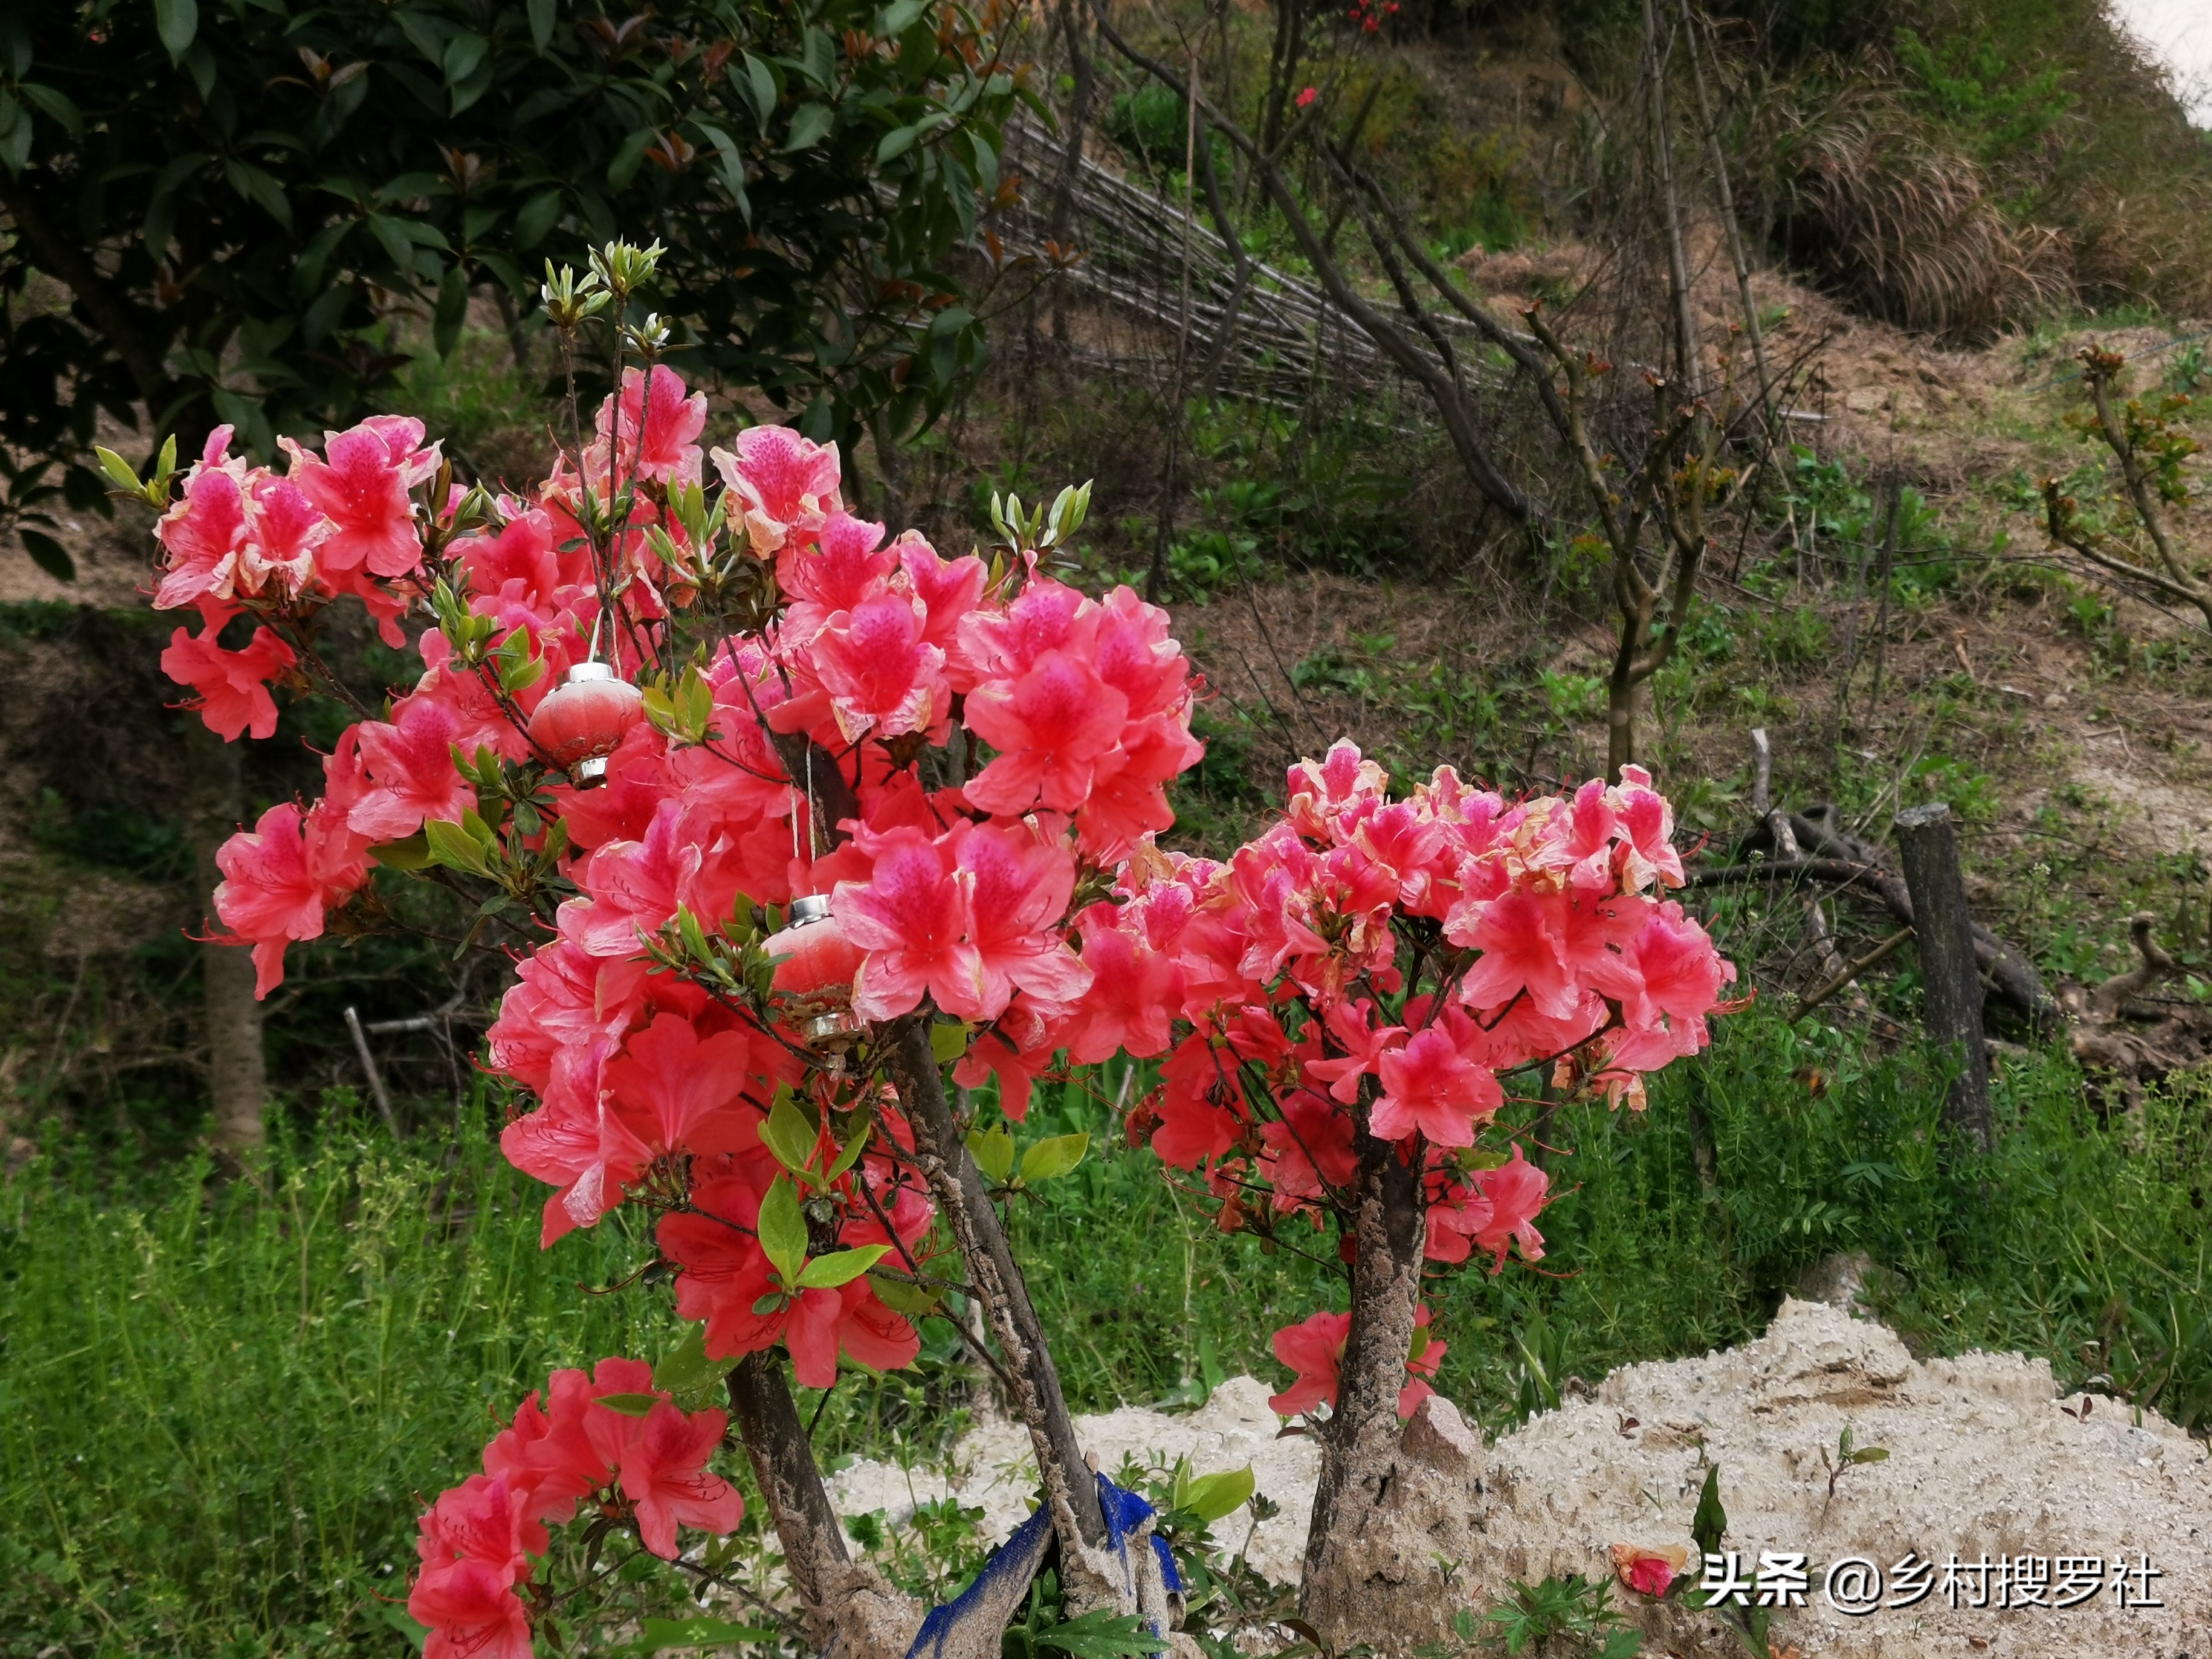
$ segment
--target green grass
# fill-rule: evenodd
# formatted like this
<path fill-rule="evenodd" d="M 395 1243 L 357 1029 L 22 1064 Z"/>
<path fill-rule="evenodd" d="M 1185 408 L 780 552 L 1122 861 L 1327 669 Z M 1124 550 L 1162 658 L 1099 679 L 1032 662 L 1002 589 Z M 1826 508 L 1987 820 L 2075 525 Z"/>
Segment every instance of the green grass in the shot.
<path fill-rule="evenodd" d="M 0 1190 L 0 1655 L 165 1653 L 399 1653 L 404 1643 L 382 1597 L 404 1594 L 417 1502 L 471 1470 L 491 1420 L 554 1366 L 662 1349 L 672 1327 L 660 1291 L 589 1296 L 645 1260 L 632 1213 L 538 1251 L 539 1188 L 501 1165 L 481 1124 L 467 1145 L 392 1145 L 350 1127 L 273 1156 L 258 1182 L 220 1182 L 192 1162 L 118 1176 L 54 1148 Z M 2050 1356 L 2067 1383 L 2103 1371 L 2174 1415 L 2212 1418 L 2212 1340 L 2197 1313 L 2205 1285 L 2207 1116 L 2202 1091 L 2150 1103 L 2137 1145 L 2096 1121 L 2067 1061 L 2041 1058 L 2005 1069 L 2001 1147 L 1984 1162 L 1944 1158 L 1936 1079 L 1917 1056 L 1872 1057 L 1826 1027 L 1800 1032 L 1757 1009 L 1725 1021 L 1712 1053 L 1662 1077 L 1643 1115 L 1563 1107 L 1543 1129 L 1560 1195 L 1544 1217 L 1545 1261 L 1438 1280 L 1429 1297 L 1449 1351 L 1441 1385 L 1495 1429 L 1516 1417 L 1525 1385 L 1516 1340 L 1545 1330 L 1550 1382 L 1753 1336 L 1799 1271 L 1832 1249 L 1869 1250 L 1884 1313 L 1923 1351 L 2015 1347 Z M 1196 1395 L 1207 1378 L 1246 1370 L 1274 1380 L 1269 1334 L 1315 1307 L 1346 1305 L 1331 1239 L 1313 1237 L 1315 1260 L 1216 1230 L 1202 1207 L 1109 1129 L 1110 1079 L 1042 1095 L 1019 1137 L 1091 1128 L 1095 1155 L 1012 1218 L 1058 1361 L 1079 1410 Z M 825 1402 L 823 1454 L 925 1456 L 961 1423 L 965 1378 L 950 1330 L 934 1323 L 913 1373 L 848 1382 Z M 1706 1138 L 1708 1185 L 1692 1136 Z"/>

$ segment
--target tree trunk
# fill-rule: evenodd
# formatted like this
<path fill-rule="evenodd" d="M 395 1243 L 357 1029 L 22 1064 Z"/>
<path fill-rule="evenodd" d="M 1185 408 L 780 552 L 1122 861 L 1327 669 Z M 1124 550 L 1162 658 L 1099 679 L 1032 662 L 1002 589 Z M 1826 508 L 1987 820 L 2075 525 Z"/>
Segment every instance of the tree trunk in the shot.
<path fill-rule="evenodd" d="M 1401 1428 L 1398 1412 L 1419 1303 L 1424 1237 L 1419 1173 L 1388 1142 L 1374 1139 L 1362 1128 L 1358 1134 L 1358 1200 L 1350 1327 L 1334 1413 L 1321 1432 L 1322 1457 L 1304 1561 L 1302 1611 L 1331 1649 L 1343 1648 L 1365 1633 L 1366 1573 L 1373 1569 L 1368 1543 L 1386 1532 L 1390 1520 L 1385 1508 L 1398 1468 Z"/>
<path fill-rule="evenodd" d="M 870 1564 L 852 1562 L 845 1548 L 841 1523 L 830 1500 L 784 1378 L 781 1361 L 772 1351 L 748 1354 L 730 1374 L 726 1385 L 742 1439 L 782 1548 L 792 1582 L 807 1607 L 810 1634 L 817 1645 L 852 1659 L 903 1659 L 921 1624 L 921 1608 L 884 1581 Z"/>
<path fill-rule="evenodd" d="M 259 1005 L 255 999 L 256 972 L 249 951 L 237 945 L 211 943 L 202 945 L 205 1024 L 208 1044 L 212 1139 L 217 1147 L 232 1153 L 263 1144 L 267 1085 Z M 185 719 L 185 753 L 191 781 L 191 832 L 198 895 L 210 896 L 221 877 L 215 854 L 244 817 L 240 744 L 223 742 L 195 715 Z M 220 926 L 210 919 L 204 931 L 217 932 Z"/>
<path fill-rule="evenodd" d="M 1626 613 L 1621 618 L 1620 642 L 1607 685 L 1607 754 L 1606 775 L 1608 781 L 1618 781 L 1623 766 L 1637 763 L 1636 708 L 1640 682 L 1635 672 L 1636 659 L 1646 628 L 1644 620 Z"/>
<path fill-rule="evenodd" d="M 960 1249 L 970 1284 L 985 1309 L 1005 1358 L 1018 1409 L 1029 1429 L 1055 1530 L 1060 1534 L 1064 1564 L 1081 1559 L 1104 1544 L 1106 1534 L 1095 1483 L 1083 1457 L 1045 1337 L 998 1218 L 949 1109 L 926 1018 L 912 1018 L 897 1027 L 890 1066 L 932 1193 Z"/>

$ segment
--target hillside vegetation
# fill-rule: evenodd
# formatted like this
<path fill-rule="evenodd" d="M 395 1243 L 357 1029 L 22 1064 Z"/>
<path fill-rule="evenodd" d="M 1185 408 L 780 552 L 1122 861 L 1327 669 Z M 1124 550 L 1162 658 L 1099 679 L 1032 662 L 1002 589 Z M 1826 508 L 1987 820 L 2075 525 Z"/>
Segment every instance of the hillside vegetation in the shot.
<path fill-rule="evenodd" d="M 1661 660 L 1631 691 L 1639 755 L 1674 801 L 1692 874 L 1747 858 L 1771 805 L 1881 846 L 1899 807 L 1940 798 L 1960 817 L 1975 913 L 2077 1003 L 2154 950 L 2165 962 L 2081 1048 L 1991 1003 L 2002 1138 L 1986 1159 L 1951 1157 L 1909 948 L 1808 1009 L 1802 1000 L 1896 931 L 1863 893 L 1749 884 L 1692 892 L 1753 1001 L 1631 1116 L 1547 1098 L 1521 1125 L 1556 1171 L 1546 1271 L 1454 1281 L 1442 1389 L 1494 1428 L 1556 1403 L 1569 1377 L 1743 1340 L 1824 1257 L 1866 1251 L 1870 1303 L 1920 1352 L 2018 1347 L 2204 1433 L 2212 1419 L 2204 1060 L 2212 1050 L 2212 639 L 2191 602 L 2053 541 L 2047 479 L 2087 527 L 2156 572 L 2122 464 L 2100 439 L 2081 351 L 2119 355 L 2115 385 L 2172 440 L 2161 514 L 2186 581 L 2212 580 L 2212 514 L 2190 399 L 2211 392 L 2212 143 L 2094 0 L 1790 0 L 1773 5 L 1292 4 L 1114 9 L 1124 52 L 1074 3 L 1042 8 L 1018 37 L 1042 109 L 957 272 L 988 353 L 919 433 L 875 428 L 848 452 L 862 510 L 961 552 L 988 534 L 993 496 L 1097 481 L 1079 574 L 1151 589 L 1206 677 L 1204 763 L 1175 786 L 1175 845 L 1224 853 L 1279 799 L 1285 767 L 1347 734 L 1401 776 L 1447 762 L 1512 795 L 1605 771 L 1622 623 L 1602 515 L 1525 362 L 1533 307 L 1569 349 L 1613 364 L 1590 396 L 1595 458 L 1625 478 L 1652 453 L 1650 374 L 1698 380 L 1724 429 L 1702 565 L 1644 638 Z M 505 980 L 435 942 L 363 936 L 301 945 L 264 1014 L 270 1151 L 211 1154 L 200 763 L 157 660 L 172 623 L 146 611 L 149 514 L 55 504 L 73 581 L 0 554 L 0 1654 L 392 1651 L 414 1510 L 548 1367 L 663 1338 L 659 1303 L 596 1296 L 633 1240 L 593 1234 L 537 1250 L 537 1193 L 489 1150 L 507 1104 L 472 1062 Z M 1270 1318 L 1329 1269 L 1212 1226 L 1121 1133 L 1133 1079 L 1102 1070 L 1075 1076 L 1036 1120 L 1114 1147 L 1019 1222 L 1073 1400 L 1192 1402 L 1229 1371 L 1271 1375 Z M 532 477 L 568 417 L 552 342 L 507 321 L 490 286 L 439 318 L 398 302 L 377 323 L 395 365 L 376 401 L 422 416 L 466 477 Z M 1536 509 L 1518 516 L 1478 477 L 1437 393 L 1377 356 L 1215 352 L 1184 277 L 1201 230 L 1223 281 L 1346 287 L 1449 371 L 1476 447 Z M 954 1437 L 986 1384 L 939 1319 L 915 1373 L 801 1400 L 838 1455 L 922 1457 Z M 332 711 L 301 699 L 239 760 L 242 812 L 318 787 Z M 1075 155 L 1146 192 L 1155 286 L 1109 274 L 1099 206 L 1075 195 Z M 414 669 L 355 617 L 328 635 L 331 660 L 372 702 Z M 719 420 L 781 418 L 754 387 L 706 378 Z M 7 296 L 13 326 L 67 302 L 37 275 Z M 364 1026 L 393 1104 L 381 1121 L 348 1014 Z M 1288 212 L 1230 125 L 1278 158 Z M 1199 82 L 1202 113 L 1139 59 Z M 1652 139 L 1655 55 L 1672 137 Z M 151 447 L 103 415 L 104 442 Z"/>

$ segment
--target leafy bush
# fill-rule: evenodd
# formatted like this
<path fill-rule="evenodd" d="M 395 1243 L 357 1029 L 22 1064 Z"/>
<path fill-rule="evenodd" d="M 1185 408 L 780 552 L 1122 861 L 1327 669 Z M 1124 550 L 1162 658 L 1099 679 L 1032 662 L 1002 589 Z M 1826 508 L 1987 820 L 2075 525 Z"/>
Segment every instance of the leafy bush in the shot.
<path fill-rule="evenodd" d="M 0 252 L 0 441 L 61 468 L 18 476 L 6 505 L 16 514 L 64 491 L 73 507 L 105 510 L 100 481 L 77 461 L 101 411 L 131 427 L 143 404 L 157 433 L 230 422 L 264 457 L 279 434 L 343 425 L 378 401 L 402 365 L 402 324 L 425 321 L 441 352 L 458 341 L 473 289 L 488 283 L 506 304 L 535 295 L 534 267 L 622 231 L 668 246 L 650 302 L 688 334 L 674 360 L 799 411 L 811 435 L 851 437 L 878 410 L 901 427 L 927 416 L 981 350 L 981 328 L 938 264 L 998 191 L 999 125 L 1015 97 L 993 32 L 951 0 L 676 0 L 617 21 L 573 0 L 485 8 L 461 0 L 262 0 L 257 4 L 95 0 L 86 8 L 24 7 L 0 21 L 0 198 L 15 232 Z"/>

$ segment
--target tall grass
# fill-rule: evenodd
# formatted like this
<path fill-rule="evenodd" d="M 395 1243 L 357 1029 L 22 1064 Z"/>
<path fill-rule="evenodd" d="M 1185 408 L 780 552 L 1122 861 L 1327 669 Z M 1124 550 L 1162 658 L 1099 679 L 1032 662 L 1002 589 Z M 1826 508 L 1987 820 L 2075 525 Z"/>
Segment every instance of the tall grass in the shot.
<path fill-rule="evenodd" d="M 0 1655 L 396 1653 L 406 1647 L 396 1606 L 410 1568 L 417 1502 L 472 1468 L 491 1420 L 554 1366 L 661 1350 L 672 1330 L 660 1291 L 584 1295 L 626 1276 L 650 1254 L 626 1212 L 539 1252 L 540 1188 L 502 1166 L 481 1124 L 464 1144 L 393 1146 L 356 1130 L 277 1153 L 256 1181 L 222 1182 L 193 1163 L 143 1174 L 127 1192 L 58 1149 L 0 1187 Z M 2205 1330 L 2207 1103 L 2202 1092 L 2152 1100 L 2137 1129 L 2101 1125 L 2063 1059 L 2034 1059 L 2005 1068 L 2000 1146 L 1978 1161 L 1943 1145 L 1939 1079 L 1918 1057 L 1866 1054 L 1847 1036 L 1751 1011 L 1723 1024 L 1713 1051 L 1664 1075 L 1642 1115 L 1566 1105 L 1530 1133 L 1556 1151 L 1542 1262 L 1437 1281 L 1429 1297 L 1448 1351 L 1441 1385 L 1496 1429 L 1556 1395 L 1565 1374 L 1703 1350 L 1754 1335 L 1800 1271 L 1832 1249 L 1867 1250 L 1880 1309 L 1920 1349 L 2020 1348 L 2048 1355 L 2069 1384 L 2101 1372 L 2174 1415 L 2212 1419 L 2212 1344 Z M 1267 1352 L 1272 1330 L 1316 1307 L 1346 1305 L 1331 1238 L 1290 1232 L 1279 1245 L 1216 1230 L 1201 1206 L 1111 1133 L 1117 1078 L 1092 1077 L 1041 1097 L 1021 1135 L 1091 1129 L 1096 1155 L 1012 1217 L 1057 1358 L 1079 1409 L 1197 1398 L 1223 1374 L 1283 1375 Z M 933 1321 L 915 1370 L 801 1400 L 821 1417 L 823 1454 L 926 1456 L 960 1421 L 968 1376 L 951 1331 Z"/>
<path fill-rule="evenodd" d="M 665 1316 L 652 1298 L 583 1296 L 575 1286 L 627 1273 L 637 1253 L 618 1223 L 544 1256 L 536 1248 L 542 1190 L 480 1152 L 442 1163 L 341 1132 L 314 1150 L 277 1155 L 257 1181 L 214 1182 L 206 1166 L 186 1163 L 150 1180 L 137 1201 L 110 1202 L 87 1170 L 39 1162 L 0 1191 L 0 1655 L 31 1656 L 57 1644 L 70 1653 L 234 1653 L 399 1650 L 381 1594 L 404 1597 L 418 1494 L 433 1494 L 471 1470 L 490 1421 L 556 1365 L 605 1352 L 653 1352 Z"/>

